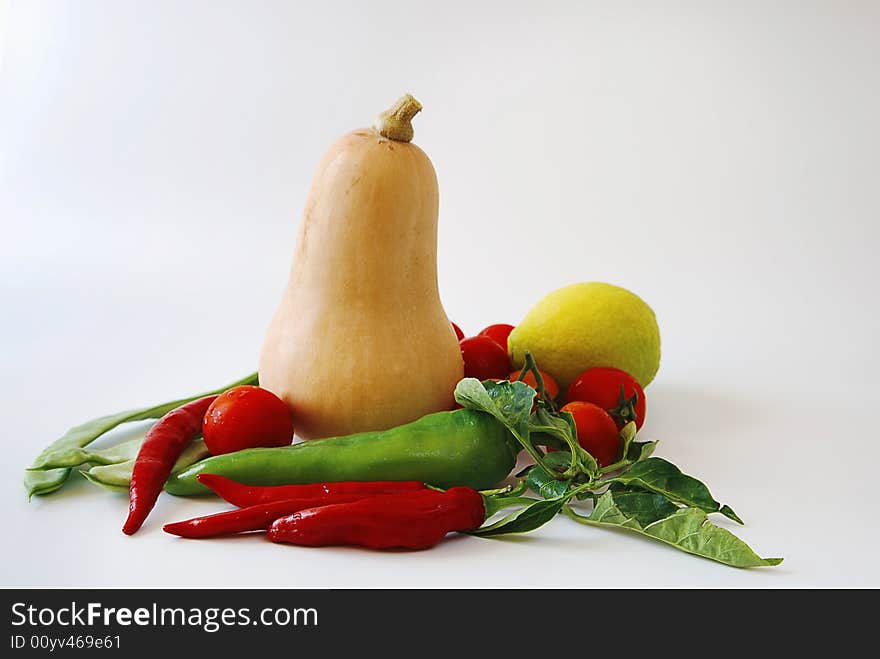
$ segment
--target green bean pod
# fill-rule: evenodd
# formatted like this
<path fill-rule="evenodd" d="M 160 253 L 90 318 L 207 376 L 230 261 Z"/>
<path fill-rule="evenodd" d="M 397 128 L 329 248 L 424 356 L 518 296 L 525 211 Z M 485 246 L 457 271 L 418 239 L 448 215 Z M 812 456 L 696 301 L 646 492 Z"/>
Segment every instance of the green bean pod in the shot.
<path fill-rule="evenodd" d="M 255 448 L 207 458 L 171 475 L 164 488 L 171 494 L 184 496 L 211 493 L 196 479 L 199 473 L 218 474 L 246 484 L 256 485 L 306 484 L 315 482 L 416 480 L 442 488 L 463 485 L 479 489 L 492 487 L 509 475 L 515 464 L 519 446 L 506 428 L 490 415 L 467 409 L 429 414 L 413 422 L 385 430 L 309 441 L 282 448 Z"/>

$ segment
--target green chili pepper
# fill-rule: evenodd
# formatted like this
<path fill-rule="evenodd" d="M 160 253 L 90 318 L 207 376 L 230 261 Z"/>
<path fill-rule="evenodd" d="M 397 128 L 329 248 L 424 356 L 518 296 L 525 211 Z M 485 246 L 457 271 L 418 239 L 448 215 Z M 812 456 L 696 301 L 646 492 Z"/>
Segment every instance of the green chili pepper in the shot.
<path fill-rule="evenodd" d="M 255 448 L 208 458 L 172 475 L 166 483 L 165 490 L 174 495 L 207 494 L 211 491 L 197 481 L 199 473 L 218 474 L 249 485 L 273 485 L 347 481 L 394 481 L 415 480 L 443 488 L 462 485 L 483 489 L 493 486 L 508 476 L 515 464 L 519 446 L 504 425 L 490 415 L 466 409 L 428 414 L 413 422 L 383 431 L 365 432 L 347 436 L 313 440 L 282 448 Z"/>
<path fill-rule="evenodd" d="M 111 430 L 124 423 L 143 420 L 160 418 L 169 411 L 185 403 L 211 394 L 220 393 L 234 386 L 245 384 L 257 384 L 257 374 L 254 373 L 243 379 L 214 391 L 146 408 L 125 411 L 91 420 L 69 430 L 60 438 L 47 447 L 36 459 L 33 466 L 25 472 L 24 484 L 29 499 L 33 494 L 44 495 L 53 492 L 63 486 L 71 472 L 71 468 L 88 462 L 88 453 L 81 451 L 84 447 Z"/>

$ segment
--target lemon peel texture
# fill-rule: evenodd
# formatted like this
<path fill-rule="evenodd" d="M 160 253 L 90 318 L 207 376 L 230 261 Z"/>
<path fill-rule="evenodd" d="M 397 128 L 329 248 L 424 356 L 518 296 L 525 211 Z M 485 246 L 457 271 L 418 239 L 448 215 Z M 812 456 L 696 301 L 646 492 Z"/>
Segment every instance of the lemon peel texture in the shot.
<path fill-rule="evenodd" d="M 526 351 L 532 352 L 539 367 L 555 377 L 564 391 L 579 374 L 591 367 L 608 366 L 629 372 L 644 388 L 654 379 L 660 364 L 660 333 L 654 312 L 639 296 L 621 287 L 601 282 L 589 282 L 570 285 L 549 293 L 532 308 L 508 337 L 508 348 L 513 365 L 521 369 Z"/>

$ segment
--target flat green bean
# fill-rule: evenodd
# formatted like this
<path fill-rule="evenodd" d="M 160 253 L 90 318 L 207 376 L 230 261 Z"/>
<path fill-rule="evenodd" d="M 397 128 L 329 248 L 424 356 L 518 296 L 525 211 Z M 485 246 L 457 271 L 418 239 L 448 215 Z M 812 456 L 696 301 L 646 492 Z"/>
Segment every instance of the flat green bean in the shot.
<path fill-rule="evenodd" d="M 112 463 L 95 464 L 87 469 L 81 471 L 82 475 L 92 483 L 113 491 L 128 492 L 133 469 L 136 456 L 143 441 L 143 437 L 113 447 L 119 449 L 118 454 L 127 452 L 129 457 L 120 461 Z M 186 447 L 174 465 L 173 470 L 181 470 L 211 455 L 203 440 L 196 440 Z"/>
<path fill-rule="evenodd" d="M 81 465 L 88 461 L 80 461 L 84 456 L 82 449 L 109 431 L 124 423 L 149 419 L 157 419 L 179 406 L 202 397 L 221 393 L 230 388 L 241 385 L 254 385 L 258 383 L 257 374 L 253 373 L 242 379 L 215 390 L 149 407 L 125 411 L 97 418 L 74 427 L 42 451 L 33 464 L 25 473 L 24 484 L 29 499 L 34 495 L 44 495 L 52 493 L 62 487 L 70 475 L 73 467 Z"/>

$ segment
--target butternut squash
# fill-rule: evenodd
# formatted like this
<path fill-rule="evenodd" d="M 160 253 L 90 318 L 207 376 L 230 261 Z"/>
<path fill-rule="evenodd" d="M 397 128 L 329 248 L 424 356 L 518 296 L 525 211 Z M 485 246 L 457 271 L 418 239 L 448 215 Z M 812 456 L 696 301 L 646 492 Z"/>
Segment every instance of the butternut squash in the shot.
<path fill-rule="evenodd" d="M 408 94 L 378 118 L 373 128 L 351 131 L 333 144 L 320 162 L 308 196 L 286 289 L 267 332 L 259 363 L 259 382 L 287 402 L 293 412 L 298 436 L 309 439 L 389 428 L 453 406 L 454 385 L 463 377 L 463 362 L 456 336 L 440 301 L 437 278 L 438 185 L 433 165 L 422 150 L 410 142 L 413 136 L 411 120 L 422 106 Z"/>

